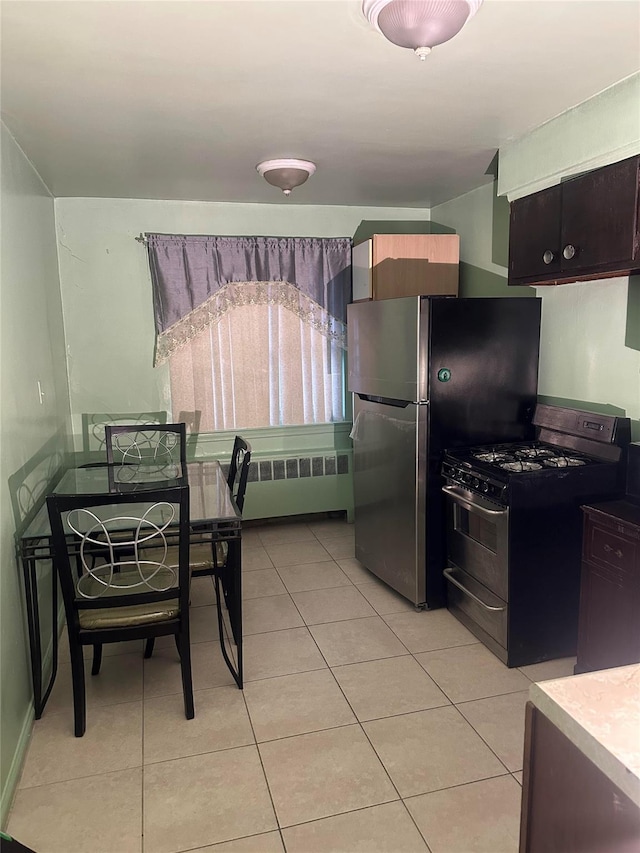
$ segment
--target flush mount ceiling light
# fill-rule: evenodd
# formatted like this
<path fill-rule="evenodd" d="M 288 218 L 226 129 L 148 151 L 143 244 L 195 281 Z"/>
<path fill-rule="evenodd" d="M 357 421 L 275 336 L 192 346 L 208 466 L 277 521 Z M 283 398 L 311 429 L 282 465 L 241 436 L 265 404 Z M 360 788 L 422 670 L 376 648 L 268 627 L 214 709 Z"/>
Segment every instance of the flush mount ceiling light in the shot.
<path fill-rule="evenodd" d="M 294 159 L 274 159 L 259 163 L 256 168 L 259 173 L 268 183 L 281 189 L 286 196 L 290 195 L 292 189 L 303 184 L 316 170 L 315 164 L 309 161 Z"/>
<path fill-rule="evenodd" d="M 412 49 L 423 62 L 434 46 L 444 43 L 454 37 L 477 11 L 483 0 L 363 0 L 362 11 L 372 26 L 380 32 L 391 42 L 401 47 Z"/>

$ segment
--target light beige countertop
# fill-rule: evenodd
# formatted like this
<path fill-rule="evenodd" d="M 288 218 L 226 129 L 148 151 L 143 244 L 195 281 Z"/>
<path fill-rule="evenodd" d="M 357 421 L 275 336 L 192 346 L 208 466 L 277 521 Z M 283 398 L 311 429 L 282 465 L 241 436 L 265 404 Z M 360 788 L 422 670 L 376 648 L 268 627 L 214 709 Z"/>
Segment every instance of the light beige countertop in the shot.
<path fill-rule="evenodd" d="M 531 686 L 529 697 L 532 703 L 623 792 L 636 804 L 640 806 L 640 664 L 636 664 L 536 683 Z"/>

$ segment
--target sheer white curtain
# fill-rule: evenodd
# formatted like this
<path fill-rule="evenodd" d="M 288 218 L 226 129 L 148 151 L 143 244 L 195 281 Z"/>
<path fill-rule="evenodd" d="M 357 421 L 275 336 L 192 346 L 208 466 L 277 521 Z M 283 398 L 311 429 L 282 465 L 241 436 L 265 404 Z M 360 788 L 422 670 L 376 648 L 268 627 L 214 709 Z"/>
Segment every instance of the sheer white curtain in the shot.
<path fill-rule="evenodd" d="M 326 336 L 284 305 L 270 303 L 239 305 L 230 308 L 217 320 L 198 332 L 169 357 L 173 413 L 183 410 L 201 412 L 200 430 L 204 432 L 216 430 L 334 422 L 344 420 L 344 350 L 338 341 Z"/>

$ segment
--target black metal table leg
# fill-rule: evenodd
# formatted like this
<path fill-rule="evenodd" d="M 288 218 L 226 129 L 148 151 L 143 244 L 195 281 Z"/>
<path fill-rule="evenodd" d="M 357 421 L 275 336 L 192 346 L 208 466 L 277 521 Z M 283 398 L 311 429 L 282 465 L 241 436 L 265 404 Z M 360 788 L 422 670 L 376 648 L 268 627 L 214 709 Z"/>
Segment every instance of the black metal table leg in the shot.
<path fill-rule="evenodd" d="M 36 566 L 37 560 L 32 552 L 23 555 L 22 561 L 25 589 L 31 668 L 35 718 L 40 719 L 54 684 L 57 671 L 58 643 L 57 628 L 57 589 L 56 574 L 52 567 L 51 575 L 52 579 L 51 599 L 52 605 L 52 665 L 50 679 L 43 694 L 42 673 L 42 646 L 40 632 L 39 599 Z"/>
<path fill-rule="evenodd" d="M 243 640 L 242 617 L 242 556 L 241 539 L 238 538 L 229 542 L 229 555 L 228 559 L 232 574 L 230 586 L 232 590 L 230 616 L 233 636 L 236 643 L 239 680 L 238 686 L 242 689 L 243 681 Z"/>
<path fill-rule="evenodd" d="M 240 538 L 227 540 L 228 548 L 226 564 L 218 569 L 215 575 L 215 583 L 218 611 L 218 622 L 222 655 L 239 688 L 243 688 L 242 610 L 241 548 Z M 232 635 L 236 646 L 236 666 L 234 666 L 226 647 L 221 611 L 223 600 L 228 609 Z"/>

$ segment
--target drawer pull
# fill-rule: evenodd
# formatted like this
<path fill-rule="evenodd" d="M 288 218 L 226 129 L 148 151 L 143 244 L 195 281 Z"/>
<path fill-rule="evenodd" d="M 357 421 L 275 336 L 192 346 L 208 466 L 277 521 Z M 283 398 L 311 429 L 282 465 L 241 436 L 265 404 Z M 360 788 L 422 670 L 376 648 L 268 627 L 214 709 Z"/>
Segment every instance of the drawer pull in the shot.
<path fill-rule="evenodd" d="M 447 580 L 462 591 L 486 610 L 497 612 L 506 610 L 506 606 L 499 607 L 488 605 L 458 581 L 452 574 L 451 569 L 447 568 L 442 572 Z"/>
<path fill-rule="evenodd" d="M 606 553 L 613 553 L 620 560 L 623 556 L 623 552 L 619 549 L 615 549 L 608 544 L 604 544 L 603 549 Z"/>

